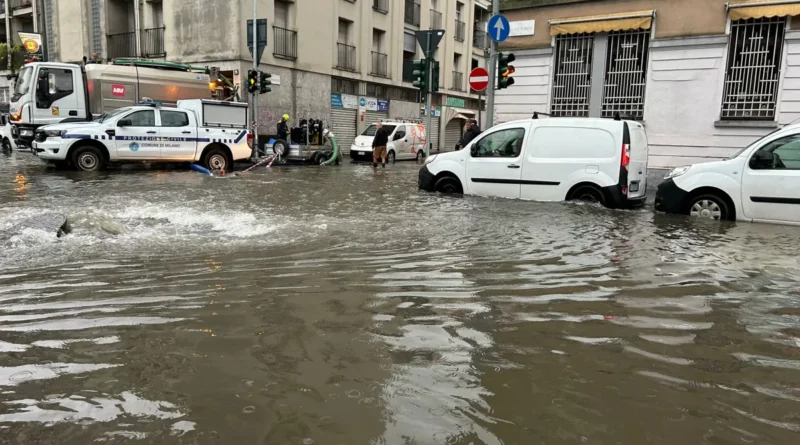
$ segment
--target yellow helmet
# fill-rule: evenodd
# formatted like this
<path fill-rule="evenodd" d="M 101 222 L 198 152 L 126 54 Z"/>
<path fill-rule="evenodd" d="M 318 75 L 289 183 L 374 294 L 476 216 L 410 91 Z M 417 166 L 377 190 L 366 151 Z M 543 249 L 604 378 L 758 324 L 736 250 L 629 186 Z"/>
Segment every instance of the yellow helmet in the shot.
<path fill-rule="evenodd" d="M 287 114 L 285 114 L 282 116 L 283 120 L 287 121 L 290 120 L 290 116 Z"/>

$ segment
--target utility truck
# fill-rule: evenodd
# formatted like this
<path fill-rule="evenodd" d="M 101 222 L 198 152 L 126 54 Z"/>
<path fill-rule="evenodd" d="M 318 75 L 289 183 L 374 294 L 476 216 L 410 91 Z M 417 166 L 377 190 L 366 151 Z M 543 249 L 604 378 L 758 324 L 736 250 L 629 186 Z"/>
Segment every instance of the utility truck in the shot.
<path fill-rule="evenodd" d="M 111 65 L 87 63 L 82 65 L 48 62 L 34 62 L 25 65 L 18 75 L 9 108 L 9 117 L 12 125 L 11 133 L 16 145 L 22 148 L 30 148 L 36 130 L 42 126 L 59 123 L 86 122 L 122 107 L 133 106 L 145 97 L 166 105 L 175 105 L 179 100 L 212 98 L 209 72 L 218 73 L 218 68 L 200 68 L 176 63 L 141 60 L 120 60 Z"/>

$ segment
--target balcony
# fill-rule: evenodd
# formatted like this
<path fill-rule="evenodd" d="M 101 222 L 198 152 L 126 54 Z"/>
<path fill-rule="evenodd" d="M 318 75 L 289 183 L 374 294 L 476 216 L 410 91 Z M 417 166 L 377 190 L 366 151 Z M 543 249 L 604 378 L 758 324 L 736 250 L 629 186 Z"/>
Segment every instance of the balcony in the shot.
<path fill-rule="evenodd" d="M 473 47 L 478 49 L 485 50 L 489 48 L 488 39 L 488 34 L 484 31 L 479 30 L 475 30 L 473 37 Z"/>
<path fill-rule="evenodd" d="M 437 11 L 431 8 L 430 13 L 430 29 L 442 29 L 442 13 Z"/>
<path fill-rule="evenodd" d="M 297 31 L 291 30 L 276 26 L 273 26 L 274 34 L 274 50 L 273 54 L 275 57 L 293 60 L 297 60 Z"/>
<path fill-rule="evenodd" d="M 356 71 L 356 47 L 347 44 L 337 43 L 337 57 L 336 68 L 349 71 Z"/>
<path fill-rule="evenodd" d="M 455 39 L 460 42 L 464 42 L 466 37 L 466 25 L 463 21 L 456 20 L 455 23 Z"/>
<path fill-rule="evenodd" d="M 141 36 L 142 41 L 141 44 L 142 57 L 149 58 L 156 58 L 165 57 L 166 55 L 164 43 L 164 37 L 165 27 L 158 28 L 143 29 Z"/>
<path fill-rule="evenodd" d="M 107 37 L 107 55 L 108 59 L 127 58 L 133 58 L 137 57 L 136 39 L 136 35 L 135 31 L 113 34 L 109 34 Z"/>
<path fill-rule="evenodd" d="M 404 15 L 404 19 L 405 23 L 415 26 L 420 26 L 420 4 L 419 4 L 412 0 L 405 0 Z"/>
<path fill-rule="evenodd" d="M 382 53 L 373 51 L 372 54 L 372 66 L 370 74 L 374 76 L 381 77 L 388 77 L 388 56 Z"/>
<path fill-rule="evenodd" d="M 389 0 L 373 0 L 373 10 L 374 10 L 380 13 L 387 14 L 389 11 Z"/>
<path fill-rule="evenodd" d="M 464 91 L 464 73 L 455 71 L 452 72 L 453 75 L 452 90 L 457 91 Z"/>

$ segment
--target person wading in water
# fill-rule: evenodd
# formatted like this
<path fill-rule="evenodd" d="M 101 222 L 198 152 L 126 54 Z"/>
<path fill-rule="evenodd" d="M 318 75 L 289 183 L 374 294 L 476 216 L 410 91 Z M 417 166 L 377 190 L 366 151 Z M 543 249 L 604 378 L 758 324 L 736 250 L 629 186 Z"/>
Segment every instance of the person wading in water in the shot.
<path fill-rule="evenodd" d="M 382 168 L 385 168 L 387 155 L 387 147 L 389 136 L 389 132 L 383 128 L 382 123 L 378 122 L 376 125 L 377 130 L 374 137 L 372 145 L 373 149 L 373 168 L 377 168 L 379 158 L 381 161 Z"/>

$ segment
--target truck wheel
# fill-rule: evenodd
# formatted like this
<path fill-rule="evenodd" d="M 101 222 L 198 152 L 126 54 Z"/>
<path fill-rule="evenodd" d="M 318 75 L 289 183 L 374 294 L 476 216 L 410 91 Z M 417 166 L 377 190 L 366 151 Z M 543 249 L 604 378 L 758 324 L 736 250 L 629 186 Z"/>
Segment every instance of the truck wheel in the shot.
<path fill-rule="evenodd" d="M 441 193 L 448 194 L 462 194 L 463 192 L 461 184 L 459 180 L 451 176 L 444 176 L 436 181 L 434 186 L 434 190 Z"/>
<path fill-rule="evenodd" d="M 719 221 L 732 219 L 730 213 L 727 202 L 716 194 L 705 194 L 696 197 L 691 200 L 688 207 L 688 215 L 695 218 L 715 220 Z"/>
<path fill-rule="evenodd" d="M 97 171 L 101 169 L 104 161 L 103 156 L 100 150 L 93 146 L 82 146 L 77 148 L 76 148 L 72 154 L 72 165 L 80 171 Z"/>
<path fill-rule="evenodd" d="M 275 154 L 279 154 L 280 156 L 285 157 L 289 154 L 289 148 L 290 150 L 289 144 L 282 140 L 277 140 L 273 145 L 273 151 Z"/>
<path fill-rule="evenodd" d="M 424 151 L 420 150 L 418 152 L 417 150 L 416 159 L 418 163 L 420 163 L 424 161 L 425 157 L 425 155 Z"/>
<path fill-rule="evenodd" d="M 203 162 L 203 166 L 212 171 L 217 171 L 222 170 L 227 171 L 231 169 L 232 165 L 226 152 L 219 148 L 215 148 L 208 151 Z"/>
<path fill-rule="evenodd" d="M 12 149 L 10 142 L 8 138 L 3 138 L 2 143 L 2 150 L 7 153 L 9 153 L 13 150 Z"/>

